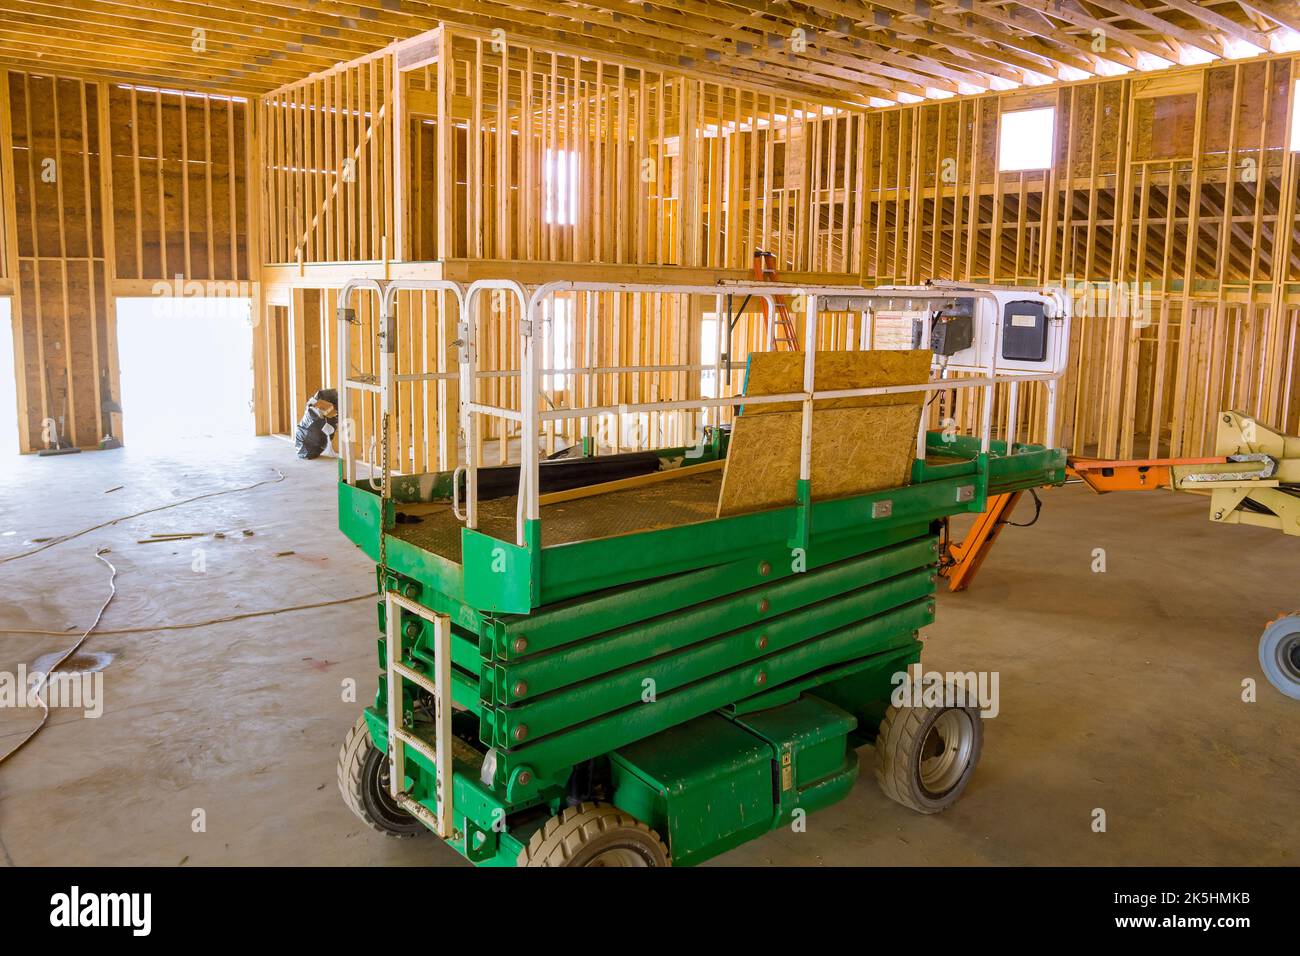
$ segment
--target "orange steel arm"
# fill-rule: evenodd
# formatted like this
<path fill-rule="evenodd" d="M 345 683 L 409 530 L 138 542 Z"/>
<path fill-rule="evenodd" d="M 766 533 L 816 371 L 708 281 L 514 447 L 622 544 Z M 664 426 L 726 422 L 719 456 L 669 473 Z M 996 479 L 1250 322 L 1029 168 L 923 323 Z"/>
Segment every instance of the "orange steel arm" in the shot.
<path fill-rule="evenodd" d="M 991 550 L 1023 492 L 1017 491 L 1008 493 L 990 496 L 985 510 L 977 516 L 975 522 L 960 543 L 949 543 L 941 563 L 940 574 L 947 579 L 949 592 L 965 590 L 973 580 L 985 558 Z"/>
<path fill-rule="evenodd" d="M 1224 457 L 1178 458 L 1118 460 L 1079 458 L 1071 456 L 1067 464 L 1067 477 L 1081 480 L 1099 494 L 1117 491 L 1137 491 L 1171 487 L 1171 470 L 1173 466 L 1219 464 L 1228 460 Z"/>
<path fill-rule="evenodd" d="M 1067 478 L 1081 480 L 1098 494 L 1120 491 L 1136 491 L 1171 488 L 1173 466 L 1219 464 L 1228 461 L 1222 457 L 1112 460 L 1069 457 L 1067 461 Z M 1021 496 L 1021 491 L 1007 494 L 990 496 L 985 510 L 979 515 L 961 542 L 948 544 L 940 570 L 941 575 L 946 578 L 950 591 L 960 591 L 969 587 L 1006 524 L 1009 516 Z"/>

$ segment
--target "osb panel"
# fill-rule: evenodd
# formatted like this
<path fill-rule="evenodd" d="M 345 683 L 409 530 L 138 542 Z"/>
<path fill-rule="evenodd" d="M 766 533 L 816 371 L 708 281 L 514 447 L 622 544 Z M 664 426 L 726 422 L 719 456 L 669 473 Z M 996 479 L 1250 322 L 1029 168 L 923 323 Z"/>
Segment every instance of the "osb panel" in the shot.
<path fill-rule="evenodd" d="M 93 289 L 90 267 L 85 260 L 68 260 L 64 263 L 23 259 L 20 264 L 17 316 L 22 325 L 23 341 L 27 346 L 23 360 L 28 414 L 27 429 L 33 447 L 46 447 L 45 418 L 60 420 L 63 437 L 84 448 L 99 441 L 97 410 L 101 397 L 95 370 L 95 349 L 104 349 L 103 328 L 107 305 L 103 292 L 102 264 L 94 263 Z"/>
<path fill-rule="evenodd" d="M 929 350 L 868 350 L 864 351 L 818 351 L 815 360 L 815 390 L 822 391 L 918 384 L 928 381 L 932 354 Z M 803 391 L 804 357 L 803 352 L 763 352 L 751 354 L 745 389 L 746 396 L 777 395 Z M 921 405 L 925 399 L 923 391 L 909 394 L 869 396 L 817 400 L 815 409 L 901 404 Z M 745 414 L 777 413 L 800 410 L 797 402 L 746 405 Z"/>
<path fill-rule="evenodd" d="M 811 478 L 814 500 L 856 495 L 907 484 L 924 392 L 911 394 L 849 397 L 816 401 L 813 414 Z M 799 466 L 802 411 L 797 401 L 749 406 L 735 422 L 719 502 L 719 517 L 795 504 Z M 929 350 L 817 352 L 814 386 L 819 391 L 925 383 L 929 377 L 931 354 Z M 802 391 L 804 354 L 791 352 L 770 352 L 751 355 L 745 395 L 776 395 Z"/>
<path fill-rule="evenodd" d="M 1192 155 L 1200 97 L 1194 92 L 1140 99 L 1135 103 L 1134 159 L 1141 161 L 1148 160 L 1169 159 Z"/>
<path fill-rule="evenodd" d="M 179 274 L 186 278 L 225 280 L 250 277 L 246 257 L 246 200 L 244 126 L 246 105 L 222 99 L 112 87 L 109 98 L 113 172 L 114 230 L 117 275 L 125 278 L 170 279 Z"/>
<path fill-rule="evenodd" d="M 811 486 L 814 500 L 821 501 L 902 486 L 909 482 L 921 409 L 917 403 L 816 409 L 813 414 Z M 717 510 L 720 517 L 795 505 L 800 453 L 801 411 L 787 411 L 760 415 L 744 414 L 735 421 Z"/>
<path fill-rule="evenodd" d="M 74 80 L 30 77 L 14 73 L 7 75 L 10 88 L 14 170 L 15 222 L 20 257 L 77 258 L 103 254 L 95 233 L 98 226 L 98 150 L 95 120 L 96 88 Z M 88 232 L 95 245 L 88 253 Z"/>

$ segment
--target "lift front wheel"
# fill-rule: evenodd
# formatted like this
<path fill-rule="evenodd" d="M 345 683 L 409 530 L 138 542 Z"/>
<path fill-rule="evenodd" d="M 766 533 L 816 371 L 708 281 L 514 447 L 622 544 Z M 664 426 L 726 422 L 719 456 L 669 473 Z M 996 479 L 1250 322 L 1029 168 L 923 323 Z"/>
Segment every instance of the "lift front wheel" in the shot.
<path fill-rule="evenodd" d="M 657 833 L 630 815 L 609 804 L 583 803 L 551 818 L 534 834 L 518 859 L 519 866 L 536 867 L 569 867 L 590 866 L 645 867 L 670 865 L 667 850 Z"/>
<path fill-rule="evenodd" d="M 958 799 L 970 780 L 982 749 L 982 722 L 977 710 L 970 707 L 891 707 L 880 725 L 876 742 L 876 777 L 885 795 L 904 806 L 922 813 L 935 813 L 946 809 Z"/>
<path fill-rule="evenodd" d="M 1288 697 L 1300 700 L 1300 611 L 1280 617 L 1269 623 L 1262 634 L 1259 647 L 1259 657 L 1262 670 L 1271 684 Z"/>
<path fill-rule="evenodd" d="M 362 715 L 347 734 L 339 755 L 337 772 L 339 788 L 346 804 L 370 829 L 395 837 L 411 837 L 428 831 L 418 820 L 397 806 L 389 791 L 389 762 L 386 755 L 375 746 L 371 739 L 366 718 Z"/>

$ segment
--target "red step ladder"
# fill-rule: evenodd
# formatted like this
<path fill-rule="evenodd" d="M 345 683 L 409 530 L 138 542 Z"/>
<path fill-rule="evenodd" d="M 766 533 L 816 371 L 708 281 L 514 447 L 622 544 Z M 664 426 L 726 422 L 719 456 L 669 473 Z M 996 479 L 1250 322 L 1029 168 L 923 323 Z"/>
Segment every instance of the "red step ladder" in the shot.
<path fill-rule="evenodd" d="M 775 325 L 773 339 L 776 350 L 784 349 L 791 351 L 799 351 L 796 326 L 787 304 L 787 296 L 775 296 Z M 755 250 L 753 260 L 753 277 L 760 281 L 780 282 L 775 266 L 775 253 L 769 251 Z"/>

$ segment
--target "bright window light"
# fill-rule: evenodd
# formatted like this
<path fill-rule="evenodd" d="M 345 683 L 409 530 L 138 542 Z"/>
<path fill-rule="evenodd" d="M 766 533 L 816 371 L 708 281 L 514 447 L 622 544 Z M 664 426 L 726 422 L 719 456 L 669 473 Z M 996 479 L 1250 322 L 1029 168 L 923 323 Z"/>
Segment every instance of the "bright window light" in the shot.
<path fill-rule="evenodd" d="M 1266 52 L 1260 47 L 1246 41 L 1233 37 L 1228 37 L 1223 40 L 1225 58 L 1236 59 L 1253 57 Z"/>
<path fill-rule="evenodd" d="M 551 369 L 565 369 L 573 367 L 572 349 L 573 339 L 573 303 L 570 299 L 556 298 L 544 302 L 544 315 L 547 319 L 547 334 L 544 355 L 544 367 Z M 565 387 L 567 374 L 543 374 L 543 391 L 561 390 Z"/>
<path fill-rule="evenodd" d="M 700 393 L 702 397 L 718 397 L 718 387 L 717 374 L 715 366 L 718 358 L 718 333 L 719 325 L 716 316 L 706 316 L 702 319 L 701 332 L 701 363 L 704 367 L 700 374 Z"/>
<path fill-rule="evenodd" d="M 1269 35 L 1270 47 L 1273 52 L 1282 53 L 1300 51 L 1300 32 L 1280 26 Z"/>
<path fill-rule="evenodd" d="M 1219 58 L 1207 51 L 1194 47 L 1182 47 L 1178 61 L 1182 65 L 1197 65 L 1213 61 Z"/>
<path fill-rule="evenodd" d="M 1052 163 L 1055 109 L 1050 107 L 1010 112 L 1001 114 L 999 145 L 999 171 L 1019 171 L 1049 169 Z"/>
<path fill-rule="evenodd" d="M 246 442 L 256 433 L 253 412 L 253 333 L 250 317 L 250 300 L 244 297 L 200 297 L 117 298 L 117 324 L 124 439 L 127 448 L 175 453 L 182 448 L 205 448 Z M 302 410 L 294 409 L 295 420 Z"/>
<path fill-rule="evenodd" d="M 1300 151 L 1300 79 L 1293 84 L 1292 97 L 1292 105 L 1291 128 L 1290 151 Z"/>
<path fill-rule="evenodd" d="M 572 225 L 577 221 L 579 177 L 579 154 L 575 151 L 546 149 L 544 160 L 544 220 L 547 224 Z"/>

